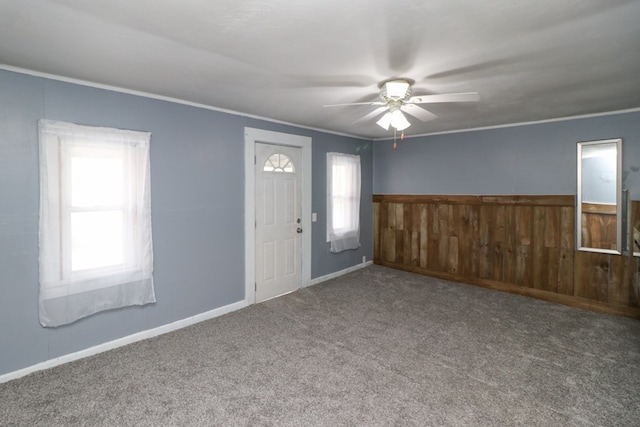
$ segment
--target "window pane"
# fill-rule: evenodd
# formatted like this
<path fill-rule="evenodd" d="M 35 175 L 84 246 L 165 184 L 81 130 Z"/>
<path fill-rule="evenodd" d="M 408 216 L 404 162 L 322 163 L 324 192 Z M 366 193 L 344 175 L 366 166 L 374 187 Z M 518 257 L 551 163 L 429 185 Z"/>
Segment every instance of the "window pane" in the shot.
<path fill-rule="evenodd" d="M 276 172 L 295 173 L 295 168 L 289 157 L 283 154 L 273 154 L 266 160 L 263 167 L 263 171 L 268 172 Z"/>
<path fill-rule="evenodd" d="M 122 159 L 114 158 L 73 157 L 71 160 L 71 202 L 73 207 L 107 206 L 122 206 L 124 202 L 124 167 Z"/>
<path fill-rule="evenodd" d="M 264 168 L 263 166 L 263 171 L 268 172 L 272 172 L 276 169 L 275 168 L 272 163 L 268 160 L 265 163 Z"/>
<path fill-rule="evenodd" d="M 71 270 L 76 271 L 124 264 L 124 213 L 120 210 L 116 211 L 84 212 L 77 212 L 71 213 L 71 238 L 72 242 L 71 253 Z"/>
<path fill-rule="evenodd" d="M 350 230 L 353 226 L 352 197 L 351 193 L 355 190 L 349 178 L 350 169 L 348 165 L 334 165 L 332 168 L 332 191 L 333 209 L 332 213 L 333 227 L 335 231 L 345 231 Z"/>
<path fill-rule="evenodd" d="M 333 198 L 333 224 L 334 230 L 340 230 L 346 228 L 349 224 L 348 225 L 347 205 L 346 200 L 342 198 Z"/>

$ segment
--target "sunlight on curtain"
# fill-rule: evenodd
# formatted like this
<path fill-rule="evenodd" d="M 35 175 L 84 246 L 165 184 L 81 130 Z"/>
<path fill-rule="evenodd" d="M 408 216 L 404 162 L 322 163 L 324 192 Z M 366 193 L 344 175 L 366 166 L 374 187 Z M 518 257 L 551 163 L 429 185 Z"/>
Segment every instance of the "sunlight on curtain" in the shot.
<path fill-rule="evenodd" d="M 70 323 L 100 311 L 132 305 L 140 305 L 155 302 L 152 272 L 153 260 L 150 211 L 149 162 L 150 133 L 84 126 L 41 119 L 39 123 L 40 173 L 40 289 L 39 299 L 40 321 L 43 326 L 57 326 Z"/>
<path fill-rule="evenodd" d="M 331 252 L 335 253 L 350 249 L 356 249 L 360 246 L 359 239 L 360 232 L 359 226 L 361 179 L 360 156 L 336 153 L 327 153 L 327 229 L 328 239 L 331 244 Z"/>

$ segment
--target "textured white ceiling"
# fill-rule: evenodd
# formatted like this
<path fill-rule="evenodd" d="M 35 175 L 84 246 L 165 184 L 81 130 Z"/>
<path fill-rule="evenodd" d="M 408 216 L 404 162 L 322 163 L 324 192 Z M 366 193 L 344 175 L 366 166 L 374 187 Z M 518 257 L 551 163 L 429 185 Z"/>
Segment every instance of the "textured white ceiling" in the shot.
<path fill-rule="evenodd" d="M 378 82 L 396 76 L 415 80 L 414 95 L 477 91 L 482 99 L 475 104 L 430 104 L 425 106 L 439 117 L 425 124 L 409 116 L 412 126 L 404 132 L 411 135 L 640 108 L 640 0 L 182 0 L 120 0 L 98 1 L 74 0 L 0 0 L 0 65 L 14 67 L 169 97 L 305 126 L 373 138 L 391 136 L 372 121 L 351 123 L 374 108 L 369 106 L 322 108 L 326 104 L 377 100 Z"/>

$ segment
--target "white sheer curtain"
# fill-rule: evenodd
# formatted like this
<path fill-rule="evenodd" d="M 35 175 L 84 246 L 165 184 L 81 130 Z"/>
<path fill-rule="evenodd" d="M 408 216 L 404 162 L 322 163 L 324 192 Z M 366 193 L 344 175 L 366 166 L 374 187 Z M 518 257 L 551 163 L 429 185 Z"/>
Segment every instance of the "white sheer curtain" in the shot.
<path fill-rule="evenodd" d="M 84 126 L 41 119 L 39 127 L 40 173 L 40 218 L 39 241 L 40 276 L 39 311 L 41 325 L 49 327 L 67 324 L 100 311 L 155 302 L 152 272 L 153 262 L 150 202 L 150 182 L 149 157 L 150 133 Z"/>
<path fill-rule="evenodd" d="M 330 251 L 335 253 L 350 249 L 357 249 L 360 245 L 359 239 L 360 233 L 359 225 L 361 180 L 360 156 L 329 152 L 327 156 L 327 233 L 331 246 Z"/>

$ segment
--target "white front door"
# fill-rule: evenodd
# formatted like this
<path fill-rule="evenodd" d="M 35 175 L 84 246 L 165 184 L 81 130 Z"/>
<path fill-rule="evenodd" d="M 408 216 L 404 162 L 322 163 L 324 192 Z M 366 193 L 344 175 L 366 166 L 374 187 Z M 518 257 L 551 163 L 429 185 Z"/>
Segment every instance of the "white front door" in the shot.
<path fill-rule="evenodd" d="M 301 149 L 287 146 L 255 143 L 255 249 L 255 276 L 256 282 L 255 301 L 258 302 L 299 289 L 302 285 L 301 264 L 301 238 L 302 234 L 301 185 L 302 172 Z"/>

